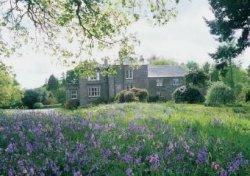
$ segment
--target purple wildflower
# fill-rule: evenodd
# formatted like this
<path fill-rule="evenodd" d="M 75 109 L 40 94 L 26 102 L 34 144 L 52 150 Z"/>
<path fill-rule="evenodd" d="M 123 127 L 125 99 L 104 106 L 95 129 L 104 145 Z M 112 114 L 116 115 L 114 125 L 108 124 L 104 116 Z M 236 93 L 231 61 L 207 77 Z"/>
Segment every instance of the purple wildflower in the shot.
<path fill-rule="evenodd" d="M 199 164 L 203 164 L 207 163 L 208 159 L 208 153 L 206 149 L 204 148 L 203 148 L 199 150 L 197 156 L 196 163 Z"/>
<path fill-rule="evenodd" d="M 148 159 L 149 162 L 151 166 L 155 168 L 159 166 L 160 164 L 160 159 L 158 155 L 159 154 L 153 154 L 149 156 Z"/>
<path fill-rule="evenodd" d="M 111 156 L 112 152 L 108 149 L 103 149 L 102 151 L 102 155 L 104 159 L 107 159 Z"/>
<path fill-rule="evenodd" d="M 14 171 L 11 167 L 8 171 L 8 176 L 14 176 Z"/>
<path fill-rule="evenodd" d="M 228 172 L 224 170 L 220 172 L 219 176 L 228 176 Z"/>
<path fill-rule="evenodd" d="M 75 171 L 77 172 L 74 172 L 73 176 L 82 176 L 81 172 L 79 171 Z"/>
<path fill-rule="evenodd" d="M 15 144 L 13 143 L 11 143 L 7 146 L 6 151 L 8 153 L 13 153 L 15 150 Z"/>
<path fill-rule="evenodd" d="M 230 161 L 228 168 L 228 172 L 230 173 L 237 172 L 235 171 L 239 170 L 240 167 L 243 166 L 248 163 L 248 162 L 241 153 L 237 155 L 231 163 Z"/>
<path fill-rule="evenodd" d="M 133 161 L 133 157 L 129 154 L 124 154 L 126 155 L 122 158 L 125 163 L 131 163 Z"/>
<path fill-rule="evenodd" d="M 133 174 L 133 172 L 131 168 L 127 168 L 126 171 L 125 171 L 127 176 L 132 176 Z"/>

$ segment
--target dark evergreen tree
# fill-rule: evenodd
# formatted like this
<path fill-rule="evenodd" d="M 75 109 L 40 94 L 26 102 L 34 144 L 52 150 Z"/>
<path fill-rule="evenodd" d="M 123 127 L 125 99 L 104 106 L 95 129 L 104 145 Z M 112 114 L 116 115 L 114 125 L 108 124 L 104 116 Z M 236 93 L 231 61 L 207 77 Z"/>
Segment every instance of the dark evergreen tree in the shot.
<path fill-rule="evenodd" d="M 215 16 L 215 20 L 206 20 L 207 23 L 211 30 L 211 34 L 218 36 L 218 40 L 221 44 L 215 53 L 210 54 L 213 59 L 220 65 L 222 62 L 224 66 L 219 68 L 225 72 L 225 67 L 229 66 L 229 69 L 226 69 L 228 72 L 230 69 L 231 79 L 231 86 L 234 87 L 234 82 L 233 77 L 232 66 L 233 64 L 232 59 L 236 57 L 244 51 L 250 44 L 249 38 L 250 22 L 250 0 L 209 0 L 209 3 Z M 224 64 L 225 62 L 228 64 Z"/>
<path fill-rule="evenodd" d="M 47 89 L 50 91 L 52 91 L 52 92 L 57 90 L 59 86 L 59 83 L 57 78 L 53 75 L 51 75 L 48 81 L 48 85 Z"/>

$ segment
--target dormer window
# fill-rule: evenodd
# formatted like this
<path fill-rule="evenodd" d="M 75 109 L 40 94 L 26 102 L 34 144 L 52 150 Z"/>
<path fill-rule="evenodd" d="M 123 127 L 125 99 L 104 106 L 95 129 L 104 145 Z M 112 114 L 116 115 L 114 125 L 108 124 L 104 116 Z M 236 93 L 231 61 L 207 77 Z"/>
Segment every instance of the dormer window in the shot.
<path fill-rule="evenodd" d="M 133 69 L 131 68 L 127 68 L 125 71 L 125 78 L 128 79 L 133 79 Z"/>
<path fill-rule="evenodd" d="M 158 78 L 156 81 L 156 86 L 159 87 L 163 86 L 163 79 L 162 78 Z"/>
<path fill-rule="evenodd" d="M 88 77 L 88 81 L 99 81 L 100 79 L 100 73 L 98 71 L 95 75 L 91 76 Z"/>

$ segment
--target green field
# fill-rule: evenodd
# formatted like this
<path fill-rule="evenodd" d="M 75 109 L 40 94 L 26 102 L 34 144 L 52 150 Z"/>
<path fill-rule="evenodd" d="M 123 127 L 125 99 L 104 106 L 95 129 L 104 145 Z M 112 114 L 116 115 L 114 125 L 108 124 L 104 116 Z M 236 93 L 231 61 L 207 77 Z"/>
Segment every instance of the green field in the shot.
<path fill-rule="evenodd" d="M 206 107 L 202 105 L 176 104 L 170 103 L 137 103 L 104 105 L 71 111 L 59 109 L 59 113 L 55 112 L 40 111 L 13 113 L 9 112 L 8 115 L 1 115 L 0 122 L 0 157 L 5 159 L 0 160 L 0 173 L 7 175 L 23 172 L 33 175 L 41 174 L 50 175 L 125 175 L 129 176 L 136 175 L 216 175 L 224 176 L 229 175 L 249 175 L 250 143 L 250 104 L 237 107 Z"/>

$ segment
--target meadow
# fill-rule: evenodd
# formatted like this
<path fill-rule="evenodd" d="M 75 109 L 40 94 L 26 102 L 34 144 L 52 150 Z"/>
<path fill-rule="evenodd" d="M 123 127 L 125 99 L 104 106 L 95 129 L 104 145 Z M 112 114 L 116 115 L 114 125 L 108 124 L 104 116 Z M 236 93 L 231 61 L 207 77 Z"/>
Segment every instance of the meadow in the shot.
<path fill-rule="evenodd" d="M 237 107 L 206 107 L 202 105 L 174 104 L 175 103 L 136 103 L 103 105 L 72 111 L 61 109 L 54 111 L 3 112 L 0 118 L 0 175 L 73 175 L 77 176 L 86 175 L 108 175 L 112 176 L 123 175 L 131 176 L 135 175 L 150 175 L 154 176 L 163 175 L 218 175 L 222 176 L 235 175 L 250 175 L 249 163 L 250 155 L 250 103 Z"/>

